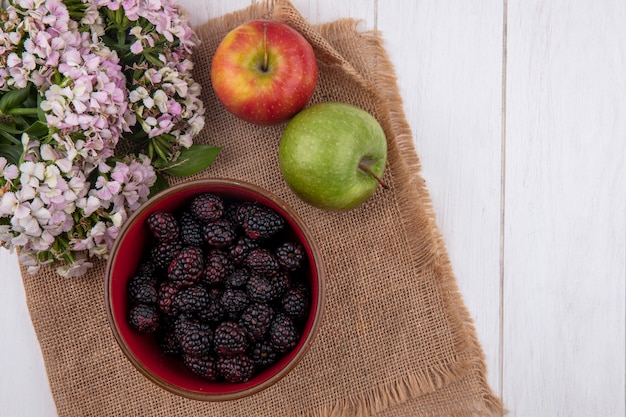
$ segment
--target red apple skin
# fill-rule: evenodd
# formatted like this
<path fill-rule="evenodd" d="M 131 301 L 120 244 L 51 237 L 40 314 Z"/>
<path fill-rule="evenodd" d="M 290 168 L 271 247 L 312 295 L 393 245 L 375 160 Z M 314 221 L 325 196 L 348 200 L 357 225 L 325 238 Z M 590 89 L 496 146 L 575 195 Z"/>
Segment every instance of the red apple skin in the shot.
<path fill-rule="evenodd" d="M 211 75 L 212 86 L 217 97 L 229 112 L 248 122 L 259 125 L 270 125 L 282 123 L 306 106 L 313 94 L 318 80 L 318 67 L 314 51 L 309 43 L 299 32 L 282 23 L 266 20 L 251 20 L 239 26 L 227 34 L 218 46 L 212 60 Z M 264 69 L 265 55 L 267 47 L 267 68 Z"/>

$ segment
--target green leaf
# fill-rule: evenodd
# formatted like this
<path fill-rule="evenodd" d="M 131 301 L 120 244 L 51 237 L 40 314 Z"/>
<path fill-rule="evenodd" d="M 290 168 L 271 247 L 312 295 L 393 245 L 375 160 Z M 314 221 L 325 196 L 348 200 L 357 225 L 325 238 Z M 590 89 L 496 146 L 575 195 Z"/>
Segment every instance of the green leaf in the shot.
<path fill-rule="evenodd" d="M 16 135 L 21 135 L 23 131 L 16 128 L 12 125 L 6 123 L 0 122 L 0 130 L 2 131 Z"/>
<path fill-rule="evenodd" d="M 42 121 L 43 122 L 47 122 L 47 120 L 46 116 L 44 112 L 41 108 L 41 102 L 43 101 L 43 97 L 39 94 L 37 96 L 37 110 L 38 120 Z"/>
<path fill-rule="evenodd" d="M 24 88 L 15 90 L 11 90 L 7 92 L 0 97 L 0 114 L 7 114 L 7 111 L 16 107 L 20 105 L 25 102 L 29 95 L 30 91 L 30 83 Z"/>
<path fill-rule="evenodd" d="M 177 176 L 187 176 L 195 174 L 209 167 L 215 160 L 222 148 L 201 144 L 194 144 L 189 148 L 183 149 L 178 160 L 165 170 L 166 173 Z"/>
<path fill-rule="evenodd" d="M 47 135 L 49 131 L 47 123 L 38 120 L 32 124 L 25 132 L 31 136 L 39 137 Z"/>
<path fill-rule="evenodd" d="M 161 61 L 156 57 L 146 51 L 145 50 L 142 54 L 145 59 L 154 65 L 158 68 L 160 68 L 164 66 L 164 63 Z"/>
<path fill-rule="evenodd" d="M 163 174 L 157 171 L 156 176 L 156 181 L 154 185 L 150 188 L 150 197 L 151 197 L 168 188 L 169 184 Z"/>
<path fill-rule="evenodd" d="M 22 149 L 16 146 L 5 144 L 0 144 L 0 155 L 5 157 L 9 163 L 13 164 L 18 165 L 20 159 L 22 155 Z"/>
<path fill-rule="evenodd" d="M 0 129 L 0 136 L 8 141 L 7 143 L 11 143 L 16 146 L 22 147 L 21 140 L 16 137 L 12 134 L 2 129 Z M 20 136 L 21 138 L 21 134 L 20 132 Z"/>

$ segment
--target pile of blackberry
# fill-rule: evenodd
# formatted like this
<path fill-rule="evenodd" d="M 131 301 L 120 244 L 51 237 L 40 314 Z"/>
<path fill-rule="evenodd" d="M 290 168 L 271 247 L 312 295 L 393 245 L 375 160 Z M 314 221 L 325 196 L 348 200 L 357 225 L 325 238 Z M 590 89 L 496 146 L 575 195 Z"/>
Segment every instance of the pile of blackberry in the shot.
<path fill-rule="evenodd" d="M 128 322 L 135 331 L 153 335 L 164 353 L 179 358 L 191 372 L 210 381 L 245 382 L 258 372 L 272 365 L 297 345 L 310 308 L 310 288 L 306 273 L 306 257 L 302 245 L 290 239 L 285 220 L 279 213 L 259 203 L 228 200 L 213 192 L 196 196 L 177 212 L 154 211 L 146 220 L 152 238 L 135 274 L 128 282 L 127 295 L 129 303 Z"/>

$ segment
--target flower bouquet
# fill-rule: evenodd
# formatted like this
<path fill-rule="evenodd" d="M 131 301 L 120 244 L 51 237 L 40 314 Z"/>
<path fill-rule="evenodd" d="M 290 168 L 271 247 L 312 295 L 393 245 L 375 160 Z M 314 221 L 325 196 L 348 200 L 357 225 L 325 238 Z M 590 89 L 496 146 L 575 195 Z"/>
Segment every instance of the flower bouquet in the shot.
<path fill-rule="evenodd" d="M 128 214 L 139 207 L 151 194 L 167 186 L 164 174 L 188 176 L 210 166 L 221 148 L 193 143 L 193 138 L 204 126 L 204 108 L 199 96 L 201 86 L 192 79 L 192 49 L 199 41 L 173 0 L 9 0 L 0 11 L 0 244 L 9 249 L 18 249 L 20 262 L 34 273 L 44 264 L 56 265 L 59 275 L 80 276 L 92 265 L 93 258 L 106 259 L 109 250 Z"/>

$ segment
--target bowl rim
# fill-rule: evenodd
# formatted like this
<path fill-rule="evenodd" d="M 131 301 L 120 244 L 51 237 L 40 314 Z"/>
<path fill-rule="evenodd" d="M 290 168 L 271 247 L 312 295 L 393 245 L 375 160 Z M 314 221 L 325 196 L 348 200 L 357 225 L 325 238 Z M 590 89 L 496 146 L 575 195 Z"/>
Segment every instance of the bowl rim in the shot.
<path fill-rule="evenodd" d="M 240 399 L 257 393 L 275 384 L 294 369 L 308 351 L 316 338 L 322 323 L 325 307 L 326 285 L 326 276 L 319 246 L 312 236 L 310 230 L 299 215 L 283 200 L 275 194 L 261 187 L 246 181 L 227 178 L 206 178 L 186 181 L 169 187 L 156 194 L 145 202 L 129 216 L 122 226 L 112 247 L 106 264 L 104 282 L 104 297 L 107 319 L 115 339 L 125 356 L 142 375 L 158 386 L 170 392 L 189 399 L 214 402 Z M 274 375 L 258 384 L 243 389 L 225 393 L 210 393 L 185 389 L 170 382 L 153 373 L 134 353 L 126 344 L 121 334 L 112 306 L 112 289 L 111 270 L 115 262 L 119 248 L 125 235 L 133 224 L 135 220 L 157 203 L 183 190 L 208 186 L 216 186 L 241 188 L 270 200 L 288 215 L 305 237 L 310 248 L 316 268 L 316 278 L 318 287 L 316 303 L 317 307 L 310 330 L 300 348 L 289 362 Z"/>

